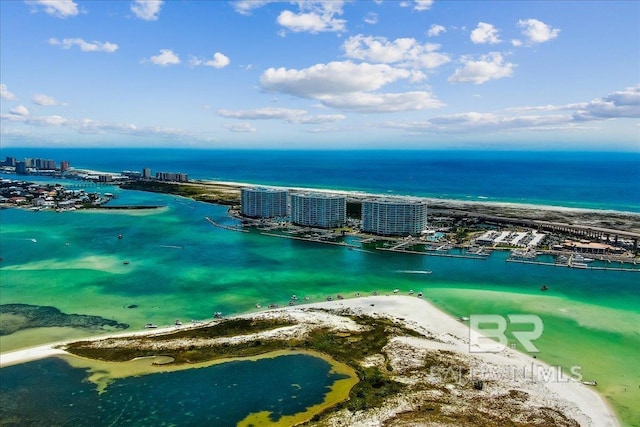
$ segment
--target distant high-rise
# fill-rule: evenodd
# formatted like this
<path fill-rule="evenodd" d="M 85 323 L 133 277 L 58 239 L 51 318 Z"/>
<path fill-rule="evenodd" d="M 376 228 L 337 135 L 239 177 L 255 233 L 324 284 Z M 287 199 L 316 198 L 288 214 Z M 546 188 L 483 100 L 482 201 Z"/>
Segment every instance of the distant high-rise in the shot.
<path fill-rule="evenodd" d="M 150 168 L 143 168 L 142 173 L 142 177 L 147 179 L 152 178 L 152 172 Z"/>
<path fill-rule="evenodd" d="M 56 164 L 55 160 L 38 158 L 33 160 L 32 168 L 33 167 L 37 168 L 35 169 L 44 170 L 55 170 L 56 168 Z"/>
<path fill-rule="evenodd" d="M 420 200 L 374 199 L 376 200 L 364 200 L 362 206 L 362 231 L 370 233 L 387 236 L 398 235 L 396 236 L 418 235 L 427 228 L 427 202 Z"/>
<path fill-rule="evenodd" d="M 294 224 L 313 227 L 328 228 L 340 227 L 346 224 L 346 197 L 337 195 L 318 193 L 308 193 L 304 194 L 291 194 L 291 220 Z"/>
<path fill-rule="evenodd" d="M 15 165 L 16 170 L 16 174 L 27 174 L 29 173 L 28 170 L 27 162 L 23 161 L 17 161 Z"/>
<path fill-rule="evenodd" d="M 69 170 L 70 166 L 69 162 L 67 161 L 61 161 L 60 164 L 60 170 L 63 172 Z"/>
<path fill-rule="evenodd" d="M 288 191 L 284 190 L 264 188 L 259 187 L 257 188 L 241 188 L 241 215 L 254 218 L 278 218 L 287 216 L 287 211 Z"/>
<path fill-rule="evenodd" d="M 180 182 L 188 182 L 188 175 L 183 173 L 156 172 L 156 179 L 161 181 Z"/>
<path fill-rule="evenodd" d="M 4 166 L 15 167 L 16 165 L 16 159 L 13 157 L 11 157 L 7 156 L 5 161 L 3 163 Z"/>

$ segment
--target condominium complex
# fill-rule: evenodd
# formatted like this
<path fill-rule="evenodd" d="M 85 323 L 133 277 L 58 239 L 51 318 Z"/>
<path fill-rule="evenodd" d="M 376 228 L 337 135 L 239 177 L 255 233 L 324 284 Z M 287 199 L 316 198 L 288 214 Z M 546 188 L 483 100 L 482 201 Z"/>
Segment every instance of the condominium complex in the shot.
<path fill-rule="evenodd" d="M 346 222 L 346 197 L 343 196 L 317 193 L 307 193 L 303 194 L 291 194 L 291 222 L 298 225 L 323 228 L 331 228 L 343 226 Z"/>
<path fill-rule="evenodd" d="M 160 181 L 183 182 L 188 182 L 188 175 L 183 173 L 156 172 L 156 179 Z"/>
<path fill-rule="evenodd" d="M 286 190 L 263 188 L 241 188 L 241 215 L 254 218 L 282 218 L 287 216 L 287 211 L 288 191 Z"/>
<path fill-rule="evenodd" d="M 373 200 L 364 200 L 362 206 L 362 231 L 379 235 L 390 236 L 417 235 L 427 228 L 427 205 L 425 201 L 415 200 L 383 199 L 377 199 Z"/>

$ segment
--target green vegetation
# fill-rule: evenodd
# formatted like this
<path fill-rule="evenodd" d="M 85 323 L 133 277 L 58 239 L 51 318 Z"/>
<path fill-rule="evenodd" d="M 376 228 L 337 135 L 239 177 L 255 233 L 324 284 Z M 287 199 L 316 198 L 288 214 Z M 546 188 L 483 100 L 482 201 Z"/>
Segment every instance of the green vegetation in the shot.
<path fill-rule="evenodd" d="M 240 203 L 240 190 L 236 188 L 221 185 L 192 183 L 173 183 L 157 181 L 132 181 L 121 185 L 121 188 L 126 189 L 167 194 L 172 194 L 190 198 L 197 201 L 226 205 L 235 205 Z"/>
<path fill-rule="evenodd" d="M 108 361 L 126 361 L 141 357 L 158 356 L 168 356 L 174 359 L 174 363 L 196 363 L 227 358 L 253 356 L 278 350 L 295 349 L 313 350 L 324 354 L 353 368 L 358 374 L 360 381 L 351 390 L 349 400 L 330 410 L 332 411 L 345 406 L 352 410 L 378 407 L 388 397 L 401 391 L 405 386 L 391 379 L 392 368 L 385 356 L 386 362 L 384 368 L 374 367 L 361 368 L 360 363 L 364 357 L 380 354 L 384 355 L 382 350 L 388 343 L 390 336 L 399 335 L 422 336 L 416 332 L 387 319 L 375 319 L 365 316 L 350 316 L 353 320 L 363 327 L 363 332 L 339 333 L 326 328 L 317 328 L 301 339 L 251 340 L 233 345 L 225 344 L 210 345 L 208 339 L 237 336 L 262 332 L 286 326 L 290 326 L 294 323 L 280 319 L 236 319 L 224 320 L 214 325 L 195 329 L 187 329 L 157 336 L 133 337 L 118 340 L 118 345 L 109 347 L 109 339 L 105 340 L 106 345 L 96 345 L 89 341 L 81 341 L 68 345 L 66 349 L 70 353 L 89 358 Z"/>

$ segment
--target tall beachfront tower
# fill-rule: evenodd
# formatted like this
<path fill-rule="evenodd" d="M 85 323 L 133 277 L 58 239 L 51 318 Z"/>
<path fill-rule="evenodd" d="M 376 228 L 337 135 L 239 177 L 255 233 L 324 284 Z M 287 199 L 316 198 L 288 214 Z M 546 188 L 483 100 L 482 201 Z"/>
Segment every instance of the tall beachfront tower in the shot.
<path fill-rule="evenodd" d="M 323 228 L 331 228 L 344 226 L 346 222 L 346 196 L 317 193 L 307 193 L 303 194 L 291 194 L 291 222 L 298 225 Z"/>
<path fill-rule="evenodd" d="M 388 236 L 399 236 L 418 235 L 427 228 L 427 204 L 425 201 L 409 199 L 392 199 L 384 199 L 364 200 L 362 206 L 362 231 L 370 233 Z"/>
<path fill-rule="evenodd" d="M 253 218 L 283 218 L 287 216 L 288 190 L 257 187 L 259 188 L 241 188 L 241 215 Z"/>

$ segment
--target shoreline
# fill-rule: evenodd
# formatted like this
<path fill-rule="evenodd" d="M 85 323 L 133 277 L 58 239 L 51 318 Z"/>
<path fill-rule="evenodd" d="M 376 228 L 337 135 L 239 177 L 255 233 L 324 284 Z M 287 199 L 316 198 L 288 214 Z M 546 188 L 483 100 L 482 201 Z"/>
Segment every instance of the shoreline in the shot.
<path fill-rule="evenodd" d="M 430 196 L 418 196 L 409 194 L 379 193 L 356 190 L 330 189 L 326 188 L 304 187 L 295 187 L 280 185 L 269 185 L 244 182 L 213 180 L 208 179 L 193 179 L 186 184 L 198 184 L 220 186 L 238 190 L 244 187 L 261 187 L 279 189 L 283 190 L 286 189 L 298 192 L 307 192 L 328 193 L 349 196 L 356 198 L 407 198 L 422 199 L 435 204 L 441 204 L 464 207 L 488 207 L 522 209 L 522 210 L 535 209 L 582 214 L 587 213 L 618 214 L 636 216 L 640 217 L 640 212 L 608 209 L 588 208 L 572 207 L 556 205 L 513 202 L 503 201 L 473 200 L 442 198 Z"/>
<path fill-rule="evenodd" d="M 538 365 L 545 369 L 553 369 L 549 365 L 522 353 L 509 349 L 499 353 L 469 353 L 469 331 L 467 326 L 427 301 L 414 297 L 394 295 L 353 298 L 349 299 L 300 305 L 239 315 L 232 318 L 253 318 L 260 317 L 273 318 L 279 316 L 297 316 L 308 319 L 312 312 L 335 313 L 346 311 L 357 314 L 390 318 L 410 328 L 437 338 L 437 342 L 421 342 L 418 347 L 426 345 L 432 351 L 451 351 L 473 364 L 503 368 L 509 368 Z M 548 394 L 564 401 L 562 407 L 566 409 L 568 415 L 583 425 L 614 426 L 620 425 L 611 407 L 597 392 L 574 380 L 565 382 L 517 380 L 514 377 L 515 384 L 508 381 L 501 383 L 502 387 L 521 389 L 544 396 Z M 101 335 L 83 340 L 71 340 L 0 354 L 0 367 L 4 367 L 48 357 L 70 354 L 58 347 L 77 341 L 99 341 L 111 338 L 136 337 L 144 337 L 197 328 L 215 323 L 215 320 L 198 324 L 139 331 Z"/>

